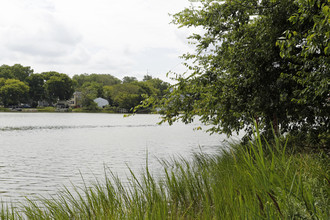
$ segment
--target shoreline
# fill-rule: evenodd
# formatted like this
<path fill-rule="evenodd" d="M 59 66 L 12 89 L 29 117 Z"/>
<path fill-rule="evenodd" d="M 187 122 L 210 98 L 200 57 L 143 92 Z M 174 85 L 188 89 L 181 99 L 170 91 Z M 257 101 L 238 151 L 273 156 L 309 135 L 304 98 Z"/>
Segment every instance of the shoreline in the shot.
<path fill-rule="evenodd" d="M 48 113 L 98 113 L 117 114 L 128 114 L 126 115 L 133 114 L 158 114 L 155 112 L 136 112 L 138 113 L 122 112 L 116 111 L 103 109 L 97 110 L 86 110 L 81 108 L 69 109 L 66 111 L 56 111 L 56 109 L 52 107 L 48 107 L 46 108 L 23 108 L 19 110 L 13 110 L 9 108 L 0 108 L 0 113 L 3 112 L 11 113 L 9 112 L 16 113 L 43 113 L 41 112 Z"/>

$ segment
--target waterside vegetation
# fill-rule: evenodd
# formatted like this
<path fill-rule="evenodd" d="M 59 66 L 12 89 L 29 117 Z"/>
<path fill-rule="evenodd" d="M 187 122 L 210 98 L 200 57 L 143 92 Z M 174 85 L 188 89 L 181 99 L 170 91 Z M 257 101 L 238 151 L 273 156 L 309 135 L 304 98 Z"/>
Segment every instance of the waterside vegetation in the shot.
<path fill-rule="evenodd" d="M 303 136 L 319 141 L 327 141 L 327 146 L 330 146 L 330 91 L 330 0 L 230 0 L 221 1 L 205 0 L 200 0 L 197 7 L 193 5 L 174 15 L 173 23 L 180 27 L 193 28 L 193 33 L 188 38 L 191 44 L 195 45 L 195 51 L 181 56 L 186 60 L 187 72 L 175 74 L 176 84 L 172 86 L 171 91 L 162 99 L 151 97 L 143 106 L 151 104 L 164 110 L 163 122 L 173 123 L 175 121 L 192 122 L 197 114 L 203 123 L 211 126 L 210 132 L 222 133 L 231 135 L 243 129 L 251 135 L 254 120 L 258 122 L 259 128 L 268 138 L 272 137 L 272 126 L 277 134 L 292 133 L 304 133 Z"/>
<path fill-rule="evenodd" d="M 22 204 L 15 207 L 3 204 L 0 213 L 0 219 L 73 219 L 330 219 L 330 175 L 329 158 L 326 154 L 294 153 L 292 148 L 283 141 L 276 137 L 274 142 L 268 143 L 256 133 L 256 138 L 247 145 L 236 144 L 216 155 L 196 154 L 192 160 L 180 159 L 169 161 L 162 160 L 163 170 L 160 179 L 152 175 L 147 166 L 141 178 L 136 174 L 132 172 L 126 185 L 116 175 L 107 170 L 104 183 L 97 181 L 90 187 L 86 185 L 81 188 L 76 187 L 74 192 L 64 188 L 55 198 L 34 200 L 28 199 Z"/>
<path fill-rule="evenodd" d="M 167 93 L 151 89 L 148 76 L 144 82 L 138 82 L 132 77 L 124 78 L 121 84 L 101 85 L 84 81 L 84 76 L 76 77 L 77 85 L 89 94 L 103 94 L 112 104 L 117 103 L 137 105 L 136 110 L 153 107 L 163 110 L 162 122 L 171 124 L 178 120 L 190 124 L 198 115 L 202 123 L 211 126 L 210 132 L 230 135 L 245 129 L 247 134 L 242 143 L 233 145 L 217 155 L 197 154 L 192 160 L 178 159 L 171 161 L 162 161 L 164 169 L 160 178 L 154 176 L 147 167 L 141 178 L 132 171 L 128 187 L 110 171 L 106 176 L 105 182 L 96 182 L 92 187 L 76 188 L 76 193 L 65 190 L 52 199 L 29 200 L 17 207 L 3 205 L 0 214 L 1 219 L 22 219 L 26 217 L 30 219 L 330 219 L 330 162 L 329 157 L 330 147 L 330 83 L 330 0 L 261 0 L 227 0 L 223 1 L 201 0 L 198 7 L 190 7 L 174 15 L 173 23 L 181 27 L 193 27 L 202 28 L 205 32 L 192 34 L 189 38 L 196 47 L 195 53 L 182 55 L 189 71 L 175 75 L 176 84 L 172 85 Z M 7 94 L 13 86 L 24 92 L 28 88 L 16 80 L 0 79 L 0 93 Z M 55 76 L 44 88 L 49 92 L 58 80 Z M 22 97 L 20 92 L 14 97 Z M 115 79 L 109 82 L 119 83 Z M 155 81 L 155 85 L 164 86 Z M 125 91 L 131 91 L 129 96 Z M 2 100 L 8 103 L 12 100 Z"/>

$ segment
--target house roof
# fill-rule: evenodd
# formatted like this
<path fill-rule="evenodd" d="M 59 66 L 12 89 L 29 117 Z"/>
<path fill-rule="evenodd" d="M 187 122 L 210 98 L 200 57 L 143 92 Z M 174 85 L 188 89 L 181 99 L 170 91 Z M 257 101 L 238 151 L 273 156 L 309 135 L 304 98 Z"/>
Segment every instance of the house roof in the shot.
<path fill-rule="evenodd" d="M 109 103 L 106 99 L 100 97 L 95 99 L 94 98 L 94 102 L 98 104 L 97 105 L 100 107 L 103 107 L 110 104 Z"/>

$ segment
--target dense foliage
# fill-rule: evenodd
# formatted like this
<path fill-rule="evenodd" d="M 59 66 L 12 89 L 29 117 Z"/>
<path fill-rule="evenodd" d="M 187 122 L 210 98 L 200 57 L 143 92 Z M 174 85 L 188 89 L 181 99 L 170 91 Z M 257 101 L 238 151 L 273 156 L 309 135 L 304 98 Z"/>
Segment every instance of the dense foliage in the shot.
<path fill-rule="evenodd" d="M 50 103 L 54 103 L 59 100 L 66 100 L 71 98 L 73 93 L 73 82 L 71 78 L 65 74 L 59 73 L 54 71 L 41 73 L 39 74 L 35 73 L 31 67 L 25 67 L 19 64 L 16 64 L 12 66 L 4 65 L 0 66 L 0 81 L 2 81 L 0 88 L 1 93 L 0 96 L 0 103 L 7 107 L 10 106 L 17 106 L 20 104 L 25 103 L 25 104 L 29 103 L 32 107 L 36 107 L 38 105 L 38 101 L 47 101 Z"/>
<path fill-rule="evenodd" d="M 310 135 L 315 136 L 327 135 L 329 145 L 329 129 L 330 95 L 329 91 L 330 79 L 330 15 L 330 0 L 310 0 L 308 1 L 296 0 L 295 4 L 297 8 L 296 12 L 290 16 L 289 20 L 291 24 L 290 28 L 284 32 L 284 37 L 280 38 L 277 43 L 281 49 L 281 56 L 289 61 L 290 66 L 288 71 L 282 73 L 282 79 L 290 79 L 294 81 L 298 88 L 294 92 L 292 102 L 296 103 L 302 107 L 295 118 L 296 125 L 300 126 L 296 129 L 304 132 L 308 131 Z"/>
<path fill-rule="evenodd" d="M 97 109 L 93 100 L 99 97 L 106 99 L 109 103 L 108 109 L 112 111 L 118 111 L 123 110 L 126 112 L 131 112 L 135 106 L 139 105 L 141 101 L 145 100 L 145 96 L 154 96 L 152 95 L 163 96 L 166 92 L 169 84 L 157 78 L 153 78 L 152 76 L 146 75 L 142 81 L 137 81 L 139 80 L 135 77 L 126 76 L 121 80 L 109 74 L 82 74 L 73 76 L 73 80 L 75 84 L 75 90 L 82 92 L 82 105 L 86 109 Z M 150 111 L 150 108 L 141 109 L 141 107 L 140 111 Z"/>
<path fill-rule="evenodd" d="M 109 107 L 112 111 L 116 111 L 123 109 L 127 112 L 144 100 L 146 95 L 153 95 L 161 97 L 166 93 L 169 84 L 159 79 L 146 75 L 142 81 L 138 81 L 135 77 L 124 77 L 122 81 L 115 77 L 109 74 L 86 74 L 74 75 L 72 79 L 66 74 L 53 71 L 39 73 L 35 73 L 31 67 L 25 67 L 19 64 L 11 66 L 5 65 L 0 66 L 0 104 L 6 107 L 17 106 L 21 104 L 28 104 L 33 107 L 37 107 L 40 100 L 47 104 L 52 105 L 59 101 L 69 100 L 72 98 L 75 91 L 81 93 L 81 99 L 76 107 L 84 107 L 85 110 L 98 110 L 98 107 L 94 100 L 100 97 L 107 99 L 109 102 Z M 149 110 L 144 108 L 144 111 Z"/>
<path fill-rule="evenodd" d="M 16 79 L 6 79 L 0 78 L 0 96 L 2 99 L 2 101 L 5 106 L 16 105 L 18 101 L 18 100 L 22 100 L 26 99 L 25 94 L 27 94 L 29 90 L 29 88 L 27 85 L 20 81 Z"/>
<path fill-rule="evenodd" d="M 44 76 L 45 82 L 44 86 L 46 99 L 49 100 L 50 103 L 55 102 L 58 100 L 67 100 L 71 98 L 74 92 L 73 83 L 70 77 L 65 74 L 61 73 L 53 72 L 45 72 L 41 74 Z"/>
<path fill-rule="evenodd" d="M 12 66 L 4 65 L 0 66 L 0 104 L 3 104 L 5 106 L 15 106 L 21 102 L 27 102 L 29 98 L 28 97 L 29 91 L 31 91 L 29 86 L 27 82 L 31 74 L 33 74 L 33 70 L 29 67 L 25 67 L 19 64 L 16 64 Z"/>
<path fill-rule="evenodd" d="M 30 66 L 25 67 L 20 64 L 16 64 L 12 66 L 4 65 L 0 66 L 0 78 L 11 79 L 16 79 L 24 82 L 28 76 L 29 77 L 33 72 L 33 68 L 32 70 Z"/>
<path fill-rule="evenodd" d="M 330 110 L 329 99 L 329 76 L 330 72 L 329 47 L 329 0 L 297 0 L 293 1 L 283 0 L 232 0 L 220 1 L 202 0 L 199 7 L 192 6 L 174 15 L 173 23 L 181 27 L 197 27 L 196 33 L 189 37 L 191 43 L 196 45 L 195 53 L 183 55 L 189 70 L 185 73 L 176 75 L 177 83 L 171 88 L 172 92 L 160 101 L 150 98 L 149 103 L 157 103 L 164 111 L 163 122 L 171 122 L 179 120 L 189 124 L 197 114 L 203 123 L 213 125 L 210 131 L 214 132 L 225 133 L 229 135 L 242 129 L 250 131 L 254 120 L 258 121 L 259 128 L 271 134 L 271 125 L 277 134 L 299 130 L 314 131 L 317 135 L 329 131 L 329 114 Z"/>
<path fill-rule="evenodd" d="M 78 88 L 82 87 L 85 83 L 91 82 L 95 82 L 100 84 L 103 86 L 109 86 L 122 83 L 121 82 L 121 80 L 109 74 L 82 74 L 78 75 L 74 75 L 72 79 L 75 81 L 76 85 L 77 89 Z"/>

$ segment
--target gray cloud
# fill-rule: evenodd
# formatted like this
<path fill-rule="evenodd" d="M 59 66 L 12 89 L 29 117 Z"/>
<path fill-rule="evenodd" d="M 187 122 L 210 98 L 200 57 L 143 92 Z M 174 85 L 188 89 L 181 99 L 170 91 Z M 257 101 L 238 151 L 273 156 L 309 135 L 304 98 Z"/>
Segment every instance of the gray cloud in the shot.
<path fill-rule="evenodd" d="M 25 26 L 15 26 L 8 29 L 6 35 L 6 47 L 10 50 L 20 53 L 33 56 L 48 56 L 50 57 L 63 56 L 68 54 L 75 50 L 75 48 L 81 40 L 81 36 L 76 32 L 74 32 L 71 28 L 60 22 L 51 16 L 42 16 L 43 21 L 36 26 L 30 29 Z"/>
<path fill-rule="evenodd" d="M 171 0 L 167 1 L 157 0 L 128 0 L 118 1 L 100 0 L 96 1 L 84 0 L 12 0 L 2 5 L 2 13 L 0 13 L 0 63 L 11 64 L 18 63 L 31 66 L 37 72 L 52 70 L 66 73 L 70 75 L 84 73 L 109 73 L 121 78 L 126 75 L 144 75 L 148 70 L 153 76 L 165 78 L 166 72 L 177 66 L 181 61 L 178 57 L 189 48 L 186 43 L 187 31 L 178 31 L 174 25 L 169 25 L 170 19 L 167 14 L 177 12 L 187 4 L 187 0 Z"/>
<path fill-rule="evenodd" d="M 55 6 L 51 0 L 25 0 L 22 2 L 19 3 L 24 5 L 22 6 L 28 10 L 35 10 L 33 9 L 41 10 L 39 9 L 45 10 L 50 12 L 54 12 L 55 10 Z"/>
<path fill-rule="evenodd" d="M 138 77 L 142 79 L 144 75 L 149 74 L 167 81 L 166 74 L 170 71 L 175 71 L 180 66 L 183 61 L 178 58 L 182 54 L 179 50 L 172 48 L 155 48 L 149 47 L 138 53 L 132 55 L 132 59 L 136 62 L 131 67 L 132 70 L 134 70 L 134 74 Z"/>

